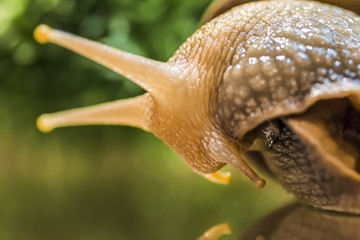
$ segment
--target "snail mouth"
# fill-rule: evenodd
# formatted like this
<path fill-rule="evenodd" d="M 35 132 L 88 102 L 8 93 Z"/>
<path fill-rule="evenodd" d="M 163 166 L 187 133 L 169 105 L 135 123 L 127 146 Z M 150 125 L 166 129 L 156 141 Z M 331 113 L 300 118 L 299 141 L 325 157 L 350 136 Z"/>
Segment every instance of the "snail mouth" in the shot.
<path fill-rule="evenodd" d="M 347 99 L 337 99 L 333 100 L 325 100 L 317 103 L 306 112 L 300 115 L 288 117 L 284 119 L 285 124 L 289 126 L 292 131 L 306 143 L 314 147 L 317 151 L 317 155 L 322 159 L 334 167 L 339 168 L 348 174 L 359 177 L 360 169 L 360 111 L 356 109 L 354 105 Z"/>

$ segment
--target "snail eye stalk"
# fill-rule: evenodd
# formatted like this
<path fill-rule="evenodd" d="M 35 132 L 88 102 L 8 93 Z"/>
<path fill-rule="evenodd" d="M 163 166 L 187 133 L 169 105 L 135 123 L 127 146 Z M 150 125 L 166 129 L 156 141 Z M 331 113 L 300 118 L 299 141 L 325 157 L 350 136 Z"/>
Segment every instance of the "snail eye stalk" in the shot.
<path fill-rule="evenodd" d="M 68 126 L 89 125 L 127 125 L 137 127 L 149 131 L 146 121 L 146 107 L 148 104 L 148 93 L 134 98 L 121 100 L 93 106 L 70 110 L 49 114 L 43 114 L 38 118 L 37 123 L 38 128 L 43 132 L 49 132 L 55 128 Z"/>
<path fill-rule="evenodd" d="M 51 28 L 45 25 L 39 25 L 34 32 L 34 38 L 40 43 L 53 43 L 62 46 L 92 60 L 126 77 L 147 91 L 152 93 L 156 96 L 160 97 L 165 95 L 165 93 L 174 88 L 173 84 L 179 77 L 181 68 L 173 64 L 160 62 L 125 52 L 103 44 L 90 40 L 59 30 Z"/>

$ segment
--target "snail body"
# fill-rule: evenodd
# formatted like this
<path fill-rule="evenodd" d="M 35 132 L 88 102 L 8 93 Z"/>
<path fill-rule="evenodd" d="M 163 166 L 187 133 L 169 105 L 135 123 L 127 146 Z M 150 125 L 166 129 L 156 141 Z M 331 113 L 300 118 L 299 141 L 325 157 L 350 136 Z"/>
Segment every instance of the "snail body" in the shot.
<path fill-rule="evenodd" d="M 189 38 L 166 63 L 159 62 L 130 54 L 44 26 L 35 29 L 35 37 L 40 43 L 52 42 L 68 48 L 96 61 L 129 78 L 147 91 L 144 95 L 132 99 L 122 100 L 91 107 L 40 116 L 38 127 L 45 132 L 60 126 L 91 124 L 118 124 L 136 126 L 152 132 L 178 153 L 194 171 L 218 182 L 226 181 L 228 177 L 216 172 L 228 163 L 241 171 L 260 188 L 266 183 L 253 170 L 244 159 L 249 152 L 257 152 L 252 161 L 265 163 L 285 187 L 305 202 L 326 209 L 356 213 L 360 213 L 360 183 L 358 146 L 360 142 L 358 122 L 360 105 L 360 33 L 358 29 L 360 17 L 349 11 L 336 7 L 315 2 L 278 0 L 274 1 L 261 1 L 238 6 L 206 23 Z"/>

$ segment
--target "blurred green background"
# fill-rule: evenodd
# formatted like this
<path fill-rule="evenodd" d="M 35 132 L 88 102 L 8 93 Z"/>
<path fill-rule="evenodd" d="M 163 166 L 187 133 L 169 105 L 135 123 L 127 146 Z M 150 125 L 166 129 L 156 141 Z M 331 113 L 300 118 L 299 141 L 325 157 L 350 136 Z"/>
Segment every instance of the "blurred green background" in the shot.
<path fill-rule="evenodd" d="M 95 104 L 138 95 L 144 92 L 131 82 L 96 64 L 64 49 L 53 45 L 39 45 L 32 39 L 32 31 L 38 24 L 43 23 L 134 53 L 159 60 L 166 61 L 173 53 L 196 29 L 201 16 L 211 0 L 83 0 L 0 0 L 0 214 L 0 239 L 196 239 L 207 229 L 216 224 L 228 222 L 232 225 L 234 234 L 221 239 L 235 239 L 258 218 L 287 201 L 291 198 L 277 185 L 269 181 L 264 190 L 258 190 L 238 172 L 226 167 L 233 172 L 233 182 L 228 186 L 216 185 L 193 173 L 174 152 L 151 134 L 134 128 L 101 126 L 61 128 L 47 134 L 42 134 L 36 129 L 35 122 L 39 114 Z"/>

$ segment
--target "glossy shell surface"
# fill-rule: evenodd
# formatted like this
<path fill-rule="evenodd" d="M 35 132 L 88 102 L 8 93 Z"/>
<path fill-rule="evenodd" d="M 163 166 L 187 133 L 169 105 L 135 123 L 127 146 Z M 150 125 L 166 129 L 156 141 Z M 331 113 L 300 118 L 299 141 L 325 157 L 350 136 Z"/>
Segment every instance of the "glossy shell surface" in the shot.
<path fill-rule="evenodd" d="M 226 70 L 221 84 L 218 91 L 218 114 L 227 133 L 236 138 L 241 138 L 249 131 L 268 119 L 302 113 L 320 99 L 342 98 L 360 92 L 360 84 L 360 19 L 357 15 L 349 11 L 315 2 L 288 1 L 253 3 L 234 8 L 221 17 L 221 21 L 226 21 L 232 26 L 234 33 L 244 40 L 234 47 L 236 48 L 230 63 Z"/>

